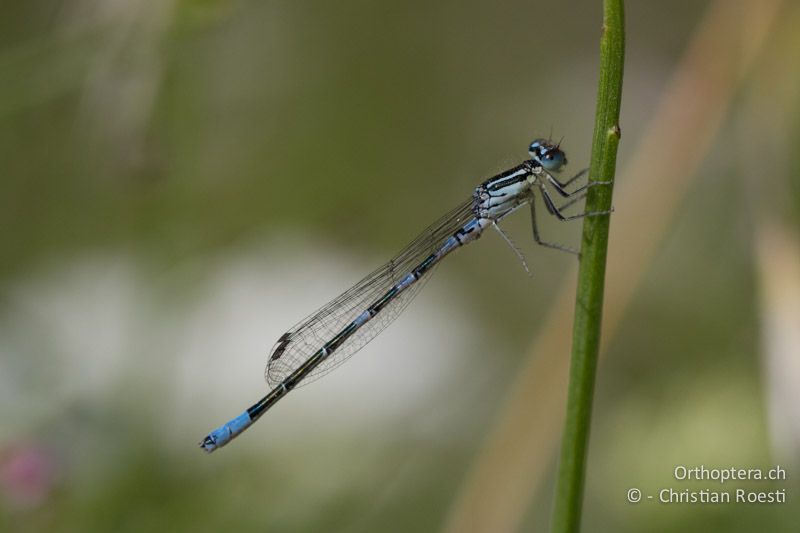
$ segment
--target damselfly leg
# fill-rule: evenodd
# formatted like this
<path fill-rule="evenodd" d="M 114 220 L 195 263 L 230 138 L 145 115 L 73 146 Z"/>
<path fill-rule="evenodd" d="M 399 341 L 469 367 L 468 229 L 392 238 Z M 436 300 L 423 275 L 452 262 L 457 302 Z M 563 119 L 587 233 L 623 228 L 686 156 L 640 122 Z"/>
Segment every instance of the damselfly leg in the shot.
<path fill-rule="evenodd" d="M 498 225 L 497 221 L 493 221 L 493 226 L 494 228 L 511 248 L 515 253 L 522 264 L 526 272 L 530 277 L 532 274 L 529 268 L 526 260 L 522 252 L 511 239 L 511 238 L 506 235 Z"/>
<path fill-rule="evenodd" d="M 535 199 L 531 196 L 530 206 L 530 210 L 532 229 L 534 241 L 539 245 L 569 253 L 579 256 L 580 254 L 577 250 L 563 245 L 542 240 L 540 237 L 537 225 L 535 206 Z"/>
<path fill-rule="evenodd" d="M 568 207 L 574 203 L 572 200 L 560 208 L 556 206 L 553 200 L 544 184 L 540 182 L 539 187 L 542 194 L 545 205 L 550 213 L 560 220 L 563 221 L 568 221 L 586 217 L 607 215 L 612 213 L 613 209 L 605 211 L 584 212 L 573 215 L 564 215 L 561 211 L 562 208 Z M 567 195 L 567 197 L 582 193 L 584 190 L 578 190 L 571 194 Z M 605 182 L 594 182 L 586 186 L 600 185 L 605 184 Z"/>

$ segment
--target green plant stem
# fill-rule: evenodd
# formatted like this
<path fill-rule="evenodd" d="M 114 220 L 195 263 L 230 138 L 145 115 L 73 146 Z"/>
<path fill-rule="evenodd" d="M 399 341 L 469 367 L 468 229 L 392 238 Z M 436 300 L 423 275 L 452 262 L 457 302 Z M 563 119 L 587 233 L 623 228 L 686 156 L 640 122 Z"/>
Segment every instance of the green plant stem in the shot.
<path fill-rule="evenodd" d="M 565 428 L 558 470 L 552 531 L 558 533 L 574 533 L 579 532 L 580 524 L 586 461 L 597 360 L 599 351 L 605 270 L 610 216 L 605 216 L 585 217 L 583 228 L 581 258 L 579 268 Z M 600 45 L 600 69 L 597 105 L 590 170 L 590 181 L 614 181 L 617 149 L 620 137 L 619 121 L 624 57 L 624 19 L 623 0 L 604 0 L 603 30 Z M 587 212 L 611 210 L 612 188 L 611 184 L 591 187 L 585 207 Z"/>

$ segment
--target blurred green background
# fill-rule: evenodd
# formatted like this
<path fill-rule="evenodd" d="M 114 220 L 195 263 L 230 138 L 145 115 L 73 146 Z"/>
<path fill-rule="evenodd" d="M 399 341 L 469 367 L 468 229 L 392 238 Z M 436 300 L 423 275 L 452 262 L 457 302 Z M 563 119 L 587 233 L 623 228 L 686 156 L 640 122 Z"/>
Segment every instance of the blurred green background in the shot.
<path fill-rule="evenodd" d="M 2 3 L 0 42 L 0 529 L 11 531 L 433 531 L 458 529 L 459 500 L 507 400 L 509 387 L 575 258 L 532 245 L 527 215 L 517 214 L 506 226 L 533 266 L 530 279 L 506 245 L 492 233 L 449 259 L 401 319 L 338 371 L 287 398 L 231 446 L 208 457 L 195 446 L 203 435 L 263 396 L 266 352 L 282 332 L 390 257 L 430 222 L 465 198 L 480 181 L 521 161 L 533 137 L 562 138 L 572 173 L 588 165 L 596 88 L 601 2 L 316 2 L 76 0 Z M 752 66 L 730 81 L 733 99 L 676 209 L 669 211 L 664 235 L 612 221 L 612 244 L 633 235 L 658 246 L 609 340 L 598 378 L 585 503 L 585 532 L 795 531 L 800 520 L 800 410 L 796 304 L 797 241 L 774 236 L 797 234 L 798 197 L 798 5 L 777 5 Z M 630 162 L 712 2 L 629 2 L 619 169 Z M 696 488 L 787 489 L 786 505 L 673 505 L 625 502 L 626 489 L 692 488 L 671 477 L 675 464 L 749 468 L 782 464 L 789 474 L 786 483 L 697 484 Z M 530 480 L 514 530 L 545 531 L 549 523 L 556 456 L 542 442 L 557 442 L 559 434 L 544 428 L 532 449 L 548 466 L 544 475 Z M 547 239 L 576 245 L 581 227 L 544 221 L 541 228 Z M 753 28 L 742 1 L 725 6 L 746 36 Z M 659 204 L 657 193 L 634 206 L 615 200 L 617 214 Z M 564 397 L 541 394 L 541 403 L 561 410 Z M 638 179 L 622 172 L 616 188 L 621 194 Z M 488 508 L 501 487 L 486 486 L 482 498 Z M 680 169 L 682 152 L 663 146 Z M 670 132 L 691 143 L 695 130 Z"/>

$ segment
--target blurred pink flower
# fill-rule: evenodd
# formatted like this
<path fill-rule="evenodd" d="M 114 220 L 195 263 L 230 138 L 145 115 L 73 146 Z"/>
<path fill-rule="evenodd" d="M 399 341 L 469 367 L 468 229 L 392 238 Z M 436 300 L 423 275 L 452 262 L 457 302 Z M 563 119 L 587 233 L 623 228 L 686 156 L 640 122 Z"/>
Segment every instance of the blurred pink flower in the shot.
<path fill-rule="evenodd" d="M 41 505 L 51 493 L 55 483 L 56 473 L 56 462 L 50 453 L 42 448 L 32 444 L 18 443 L 8 447 L 0 452 L 0 491 L 3 500 L 9 508 L 24 509 L 35 507 Z"/>

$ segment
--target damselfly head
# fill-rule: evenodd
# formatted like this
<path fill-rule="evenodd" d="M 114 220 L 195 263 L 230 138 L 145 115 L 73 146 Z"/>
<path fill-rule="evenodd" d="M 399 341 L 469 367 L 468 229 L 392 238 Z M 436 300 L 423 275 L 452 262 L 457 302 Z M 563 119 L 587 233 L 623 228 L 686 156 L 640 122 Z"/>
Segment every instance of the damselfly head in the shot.
<path fill-rule="evenodd" d="M 549 171 L 558 171 L 567 164 L 567 160 L 565 154 L 560 148 L 560 144 L 555 144 L 549 140 L 543 139 L 537 139 L 530 144 L 529 151 L 531 158 L 545 169 Z"/>

